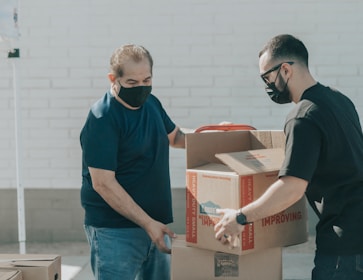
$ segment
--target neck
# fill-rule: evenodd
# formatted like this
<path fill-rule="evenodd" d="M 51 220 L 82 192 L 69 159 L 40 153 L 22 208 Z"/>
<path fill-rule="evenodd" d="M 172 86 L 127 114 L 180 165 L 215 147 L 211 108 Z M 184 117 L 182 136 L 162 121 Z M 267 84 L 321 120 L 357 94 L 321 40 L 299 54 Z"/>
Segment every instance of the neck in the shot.
<path fill-rule="evenodd" d="M 305 77 L 301 79 L 302 82 L 296 86 L 294 90 L 295 94 L 293 94 L 292 99 L 292 100 L 294 103 L 298 103 L 300 101 L 303 94 L 307 89 L 317 84 L 317 82 L 310 74 Z"/>

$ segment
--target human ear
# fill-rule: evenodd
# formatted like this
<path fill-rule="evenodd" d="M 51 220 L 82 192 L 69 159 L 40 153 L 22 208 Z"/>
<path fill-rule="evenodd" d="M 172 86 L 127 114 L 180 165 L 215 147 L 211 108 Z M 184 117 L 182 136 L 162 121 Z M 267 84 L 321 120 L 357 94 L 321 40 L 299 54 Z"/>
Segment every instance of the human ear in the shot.
<path fill-rule="evenodd" d="M 116 79 L 116 76 L 114 74 L 110 73 L 108 73 L 108 78 L 111 83 L 115 83 Z"/>
<path fill-rule="evenodd" d="M 290 76 L 292 71 L 292 68 L 290 64 L 286 63 L 285 62 L 282 66 L 282 70 L 285 76 Z"/>

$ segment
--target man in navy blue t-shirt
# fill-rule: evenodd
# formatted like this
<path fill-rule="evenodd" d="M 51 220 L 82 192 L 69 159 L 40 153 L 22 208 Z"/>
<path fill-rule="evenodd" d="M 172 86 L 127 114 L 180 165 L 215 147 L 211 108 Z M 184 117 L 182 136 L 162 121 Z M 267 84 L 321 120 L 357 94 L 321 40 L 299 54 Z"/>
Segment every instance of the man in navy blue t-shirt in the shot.
<path fill-rule="evenodd" d="M 284 162 L 279 173 L 279 178 L 260 198 L 241 209 L 225 209 L 221 211 L 223 218 L 215 227 L 216 237 L 223 243 L 232 242 L 243 229 L 245 224 L 280 212 L 293 204 L 306 194 L 307 199 L 319 218 L 316 228 L 316 245 L 315 266 L 312 272 L 312 280 L 359 280 L 363 279 L 363 136 L 360 121 L 355 107 L 349 98 L 336 90 L 322 85 L 313 79 L 308 67 L 308 51 L 302 42 L 293 36 L 286 34 L 273 37 L 259 54 L 259 65 L 262 78 L 266 85 L 266 90 L 271 99 L 278 104 L 293 102 L 297 104 L 288 115 L 285 123 L 286 145 Z M 231 239 L 224 237 L 231 234 Z"/>
<path fill-rule="evenodd" d="M 144 47 L 136 45 L 124 45 L 114 51 L 110 60 L 110 72 L 108 76 L 111 86 L 109 91 L 92 106 L 80 136 L 82 151 L 82 179 L 81 200 L 85 213 L 85 229 L 91 250 L 91 263 L 93 272 L 97 280 L 122 279 L 169 279 L 170 271 L 170 237 L 176 236 L 166 225 L 173 222 L 169 167 L 169 146 L 185 148 L 185 136 L 168 116 L 159 100 L 152 93 L 152 73 L 153 61 L 151 55 Z"/>

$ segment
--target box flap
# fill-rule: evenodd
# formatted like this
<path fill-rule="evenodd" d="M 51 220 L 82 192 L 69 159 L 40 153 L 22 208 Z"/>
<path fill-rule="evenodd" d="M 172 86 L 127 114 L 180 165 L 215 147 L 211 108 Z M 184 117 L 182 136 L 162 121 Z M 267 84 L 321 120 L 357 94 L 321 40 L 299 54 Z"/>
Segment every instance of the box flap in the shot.
<path fill-rule="evenodd" d="M 241 151 L 245 151 L 250 149 L 250 136 L 248 131 L 231 131 L 227 132 L 216 132 L 200 133 L 186 134 L 186 149 L 187 169 L 192 168 L 203 165 L 209 163 L 221 163 L 215 156 L 216 153 L 224 153 Z"/>
<path fill-rule="evenodd" d="M 209 163 L 222 163 L 219 159 L 215 157 L 215 154 L 224 153 L 240 152 L 242 151 L 262 149 L 279 148 L 285 148 L 285 136 L 282 130 L 271 131 L 259 130 L 250 130 L 248 131 L 235 131 L 219 132 L 197 133 L 191 133 L 186 135 L 186 166 L 188 170 Z"/>
<path fill-rule="evenodd" d="M 46 267 L 50 265 L 53 261 L 60 257 L 59 255 L 51 255 L 31 254 L 0 254 L 0 264 L 5 263 L 13 267 Z"/>
<path fill-rule="evenodd" d="M 276 171 L 280 169 L 284 159 L 284 150 L 280 148 L 275 149 L 269 149 L 251 150 L 243 152 L 239 152 L 216 154 L 215 156 L 232 169 L 240 175 L 246 175 L 259 173 L 264 172 Z"/>
<path fill-rule="evenodd" d="M 21 272 L 22 271 L 16 270 L 0 270 L 0 280 L 7 280 L 18 279 L 22 279 Z"/>
<path fill-rule="evenodd" d="M 57 255 L 39 254 L 0 254 L 0 262 L 19 261 L 53 261 L 57 258 L 61 256 Z"/>
<path fill-rule="evenodd" d="M 223 163 L 209 163 L 204 165 L 196 167 L 192 169 L 187 169 L 187 172 L 190 171 L 192 172 L 201 171 L 205 173 L 209 173 L 216 174 L 221 173 L 230 175 L 236 175 L 236 172 L 230 168 L 230 167 Z"/>
<path fill-rule="evenodd" d="M 265 149 L 276 148 L 285 148 L 285 135 L 283 131 L 279 130 L 272 130 L 268 131 L 260 130 L 251 130 L 250 133 L 250 142 L 251 147 L 249 150 Z"/>

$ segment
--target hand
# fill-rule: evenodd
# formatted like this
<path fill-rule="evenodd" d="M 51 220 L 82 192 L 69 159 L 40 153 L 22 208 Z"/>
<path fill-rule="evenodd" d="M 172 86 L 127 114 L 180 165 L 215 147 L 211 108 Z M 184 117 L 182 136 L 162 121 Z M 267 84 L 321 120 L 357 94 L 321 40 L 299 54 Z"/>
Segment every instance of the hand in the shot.
<path fill-rule="evenodd" d="M 159 251 L 164 253 L 171 254 L 171 248 L 168 247 L 165 243 L 164 236 L 167 235 L 171 238 L 175 238 L 177 237 L 175 233 L 169 229 L 166 225 L 154 220 L 153 221 L 149 223 L 146 229 L 146 230 L 150 237 L 152 241 L 157 247 Z"/>
<path fill-rule="evenodd" d="M 217 125 L 231 125 L 234 123 L 227 121 L 222 121 Z"/>
<path fill-rule="evenodd" d="M 215 237 L 218 240 L 223 244 L 226 245 L 228 244 L 232 249 L 238 245 L 239 238 L 239 234 L 244 230 L 244 226 L 237 223 L 236 218 L 237 210 L 231 209 L 216 209 L 217 214 L 223 214 L 223 216 L 219 222 L 215 225 L 214 230 L 216 232 Z"/>

